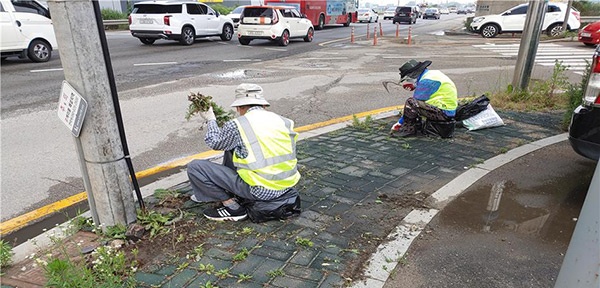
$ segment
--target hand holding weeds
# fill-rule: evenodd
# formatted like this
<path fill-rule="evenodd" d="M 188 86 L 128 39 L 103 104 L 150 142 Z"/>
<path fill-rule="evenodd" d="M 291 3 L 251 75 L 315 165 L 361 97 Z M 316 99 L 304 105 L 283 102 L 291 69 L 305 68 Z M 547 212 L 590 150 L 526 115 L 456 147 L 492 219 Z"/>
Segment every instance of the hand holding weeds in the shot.
<path fill-rule="evenodd" d="M 215 119 L 220 127 L 226 122 L 233 119 L 234 114 L 232 110 L 227 112 L 221 107 L 212 101 L 212 96 L 192 92 L 188 95 L 188 99 L 191 103 L 189 105 L 188 110 L 185 117 L 188 121 L 193 115 L 198 114 L 203 118 L 208 121 L 209 120 Z"/>

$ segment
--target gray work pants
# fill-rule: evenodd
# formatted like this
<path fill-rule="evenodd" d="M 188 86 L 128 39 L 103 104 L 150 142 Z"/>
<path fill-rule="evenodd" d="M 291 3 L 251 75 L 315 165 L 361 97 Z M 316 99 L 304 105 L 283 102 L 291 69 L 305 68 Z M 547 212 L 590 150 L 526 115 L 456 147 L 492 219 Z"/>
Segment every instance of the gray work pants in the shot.
<path fill-rule="evenodd" d="M 222 165 L 211 162 L 207 160 L 194 160 L 188 164 L 187 171 L 195 197 L 198 201 L 208 202 L 223 201 L 235 197 L 252 200 L 259 200 L 251 194 L 249 185 L 241 179 L 233 165 L 232 156 L 232 151 L 225 151 Z"/>

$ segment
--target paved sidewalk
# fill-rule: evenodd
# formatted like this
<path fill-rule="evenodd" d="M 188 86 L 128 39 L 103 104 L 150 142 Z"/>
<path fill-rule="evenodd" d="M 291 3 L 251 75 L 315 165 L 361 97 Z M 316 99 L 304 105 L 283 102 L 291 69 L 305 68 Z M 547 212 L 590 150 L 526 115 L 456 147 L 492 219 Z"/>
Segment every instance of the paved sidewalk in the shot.
<path fill-rule="evenodd" d="M 370 259 L 380 248 L 395 241 L 388 237 L 412 210 L 431 208 L 424 199 L 464 172 L 488 159 L 534 141 L 562 133 L 558 128 L 562 114 L 556 113 L 533 113 L 499 112 L 506 126 L 476 131 L 457 128 L 453 139 L 428 138 L 424 137 L 401 139 L 388 136 L 388 129 L 397 119 L 393 117 L 373 120 L 369 125 L 341 125 L 341 129 L 325 128 L 326 133 L 312 131 L 301 133 L 315 136 L 298 141 L 298 154 L 302 177 L 298 186 L 302 200 L 303 214 L 295 219 L 257 224 L 247 221 L 228 223 L 216 223 L 203 218 L 201 212 L 206 206 L 186 201 L 183 208 L 201 228 L 188 237 L 189 241 L 200 241 L 196 234 L 202 233 L 202 242 L 187 243 L 184 239 L 178 248 L 202 245 L 205 252 L 199 259 L 189 259 L 168 249 L 161 251 L 158 245 L 135 275 L 140 287 L 204 287 L 208 282 L 217 287 L 339 287 L 348 285 L 370 287 L 380 287 L 403 255 L 385 255 L 385 262 L 375 267 Z M 2 279 L 3 287 L 40 287 L 32 279 L 30 269 L 26 268 L 28 275 L 21 269 L 30 263 L 16 263 Z M 216 271 L 229 268 L 229 275 L 222 279 L 200 268 L 212 263 Z M 191 188 L 187 181 L 173 187 L 165 187 L 189 194 Z M 247 258 L 237 262 L 232 258 L 244 248 L 250 252 Z M 149 197 L 146 201 L 152 209 L 160 209 L 157 198 Z M 250 280 L 237 283 L 240 274 L 253 276 Z"/>

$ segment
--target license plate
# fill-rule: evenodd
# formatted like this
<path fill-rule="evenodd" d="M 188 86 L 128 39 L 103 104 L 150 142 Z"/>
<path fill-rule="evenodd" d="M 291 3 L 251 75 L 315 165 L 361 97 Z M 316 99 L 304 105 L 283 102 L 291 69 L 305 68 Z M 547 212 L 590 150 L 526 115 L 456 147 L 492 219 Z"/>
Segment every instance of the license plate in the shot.
<path fill-rule="evenodd" d="M 406 16 L 406 14 L 400 13 L 399 16 Z"/>
<path fill-rule="evenodd" d="M 139 22 L 141 24 L 153 24 L 153 19 L 140 19 Z"/>
<path fill-rule="evenodd" d="M 262 35 L 262 31 L 248 31 L 248 35 L 258 36 Z"/>
<path fill-rule="evenodd" d="M 580 34 L 582 35 L 580 36 L 585 37 L 591 37 L 591 33 L 588 33 L 584 32 Z"/>

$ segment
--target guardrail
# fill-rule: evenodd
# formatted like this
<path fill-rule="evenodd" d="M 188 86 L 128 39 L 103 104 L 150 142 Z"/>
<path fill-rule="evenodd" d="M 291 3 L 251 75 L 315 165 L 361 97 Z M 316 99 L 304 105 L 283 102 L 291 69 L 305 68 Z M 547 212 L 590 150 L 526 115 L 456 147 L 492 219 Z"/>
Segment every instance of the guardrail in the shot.
<path fill-rule="evenodd" d="M 600 21 L 600 16 L 581 16 L 580 18 L 582 23 L 593 22 Z"/>
<path fill-rule="evenodd" d="M 103 20 L 104 27 L 105 26 L 113 26 L 124 25 L 128 25 L 128 19 L 122 19 L 118 20 Z"/>

